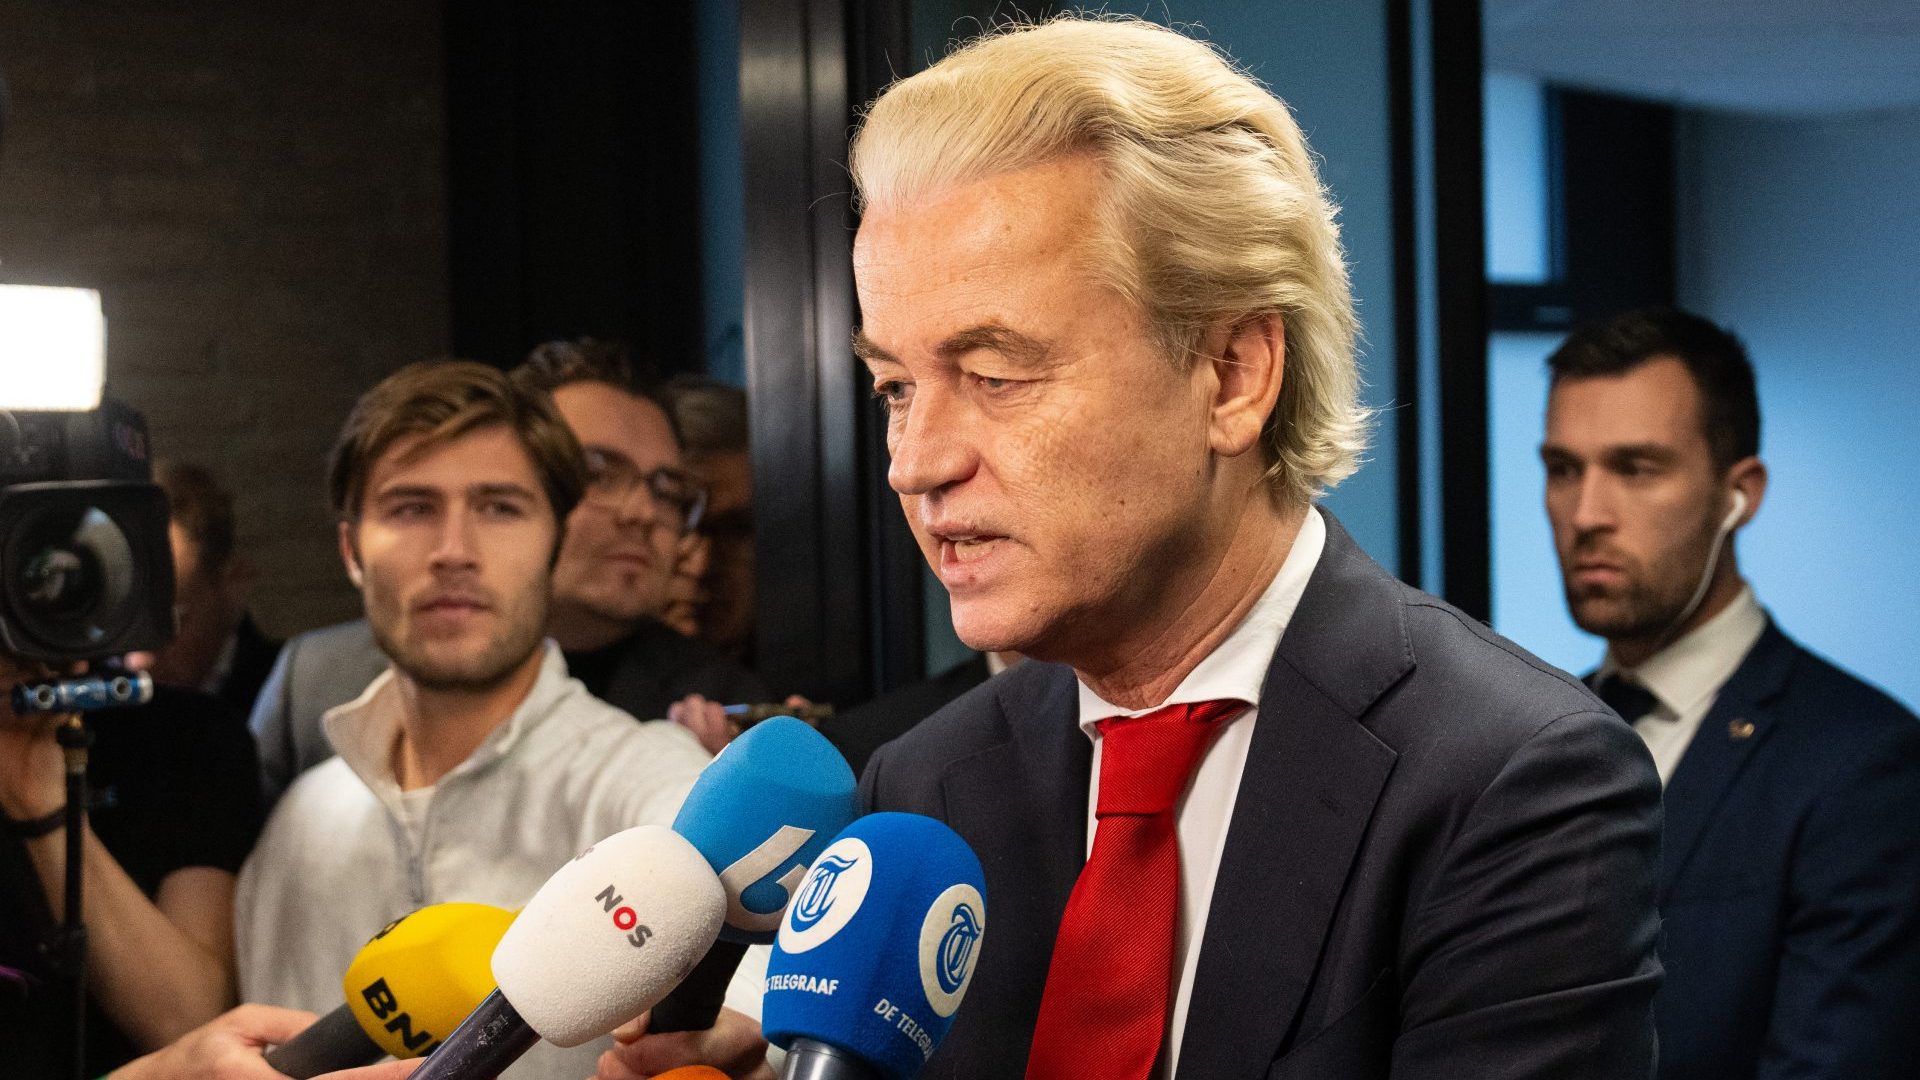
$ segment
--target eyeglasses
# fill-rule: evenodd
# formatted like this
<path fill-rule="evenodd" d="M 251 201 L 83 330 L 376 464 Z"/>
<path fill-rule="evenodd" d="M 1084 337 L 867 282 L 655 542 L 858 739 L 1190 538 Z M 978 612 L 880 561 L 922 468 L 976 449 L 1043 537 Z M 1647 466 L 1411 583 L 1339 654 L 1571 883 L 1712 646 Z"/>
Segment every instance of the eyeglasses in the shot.
<path fill-rule="evenodd" d="M 584 455 L 588 473 L 588 482 L 583 501 L 602 509 L 615 510 L 623 505 L 636 488 L 644 486 L 654 505 L 668 517 L 665 522 L 681 532 L 697 528 L 705 509 L 708 493 L 698 478 L 678 468 L 666 465 L 644 473 L 623 456 L 595 448 L 587 448 Z"/>

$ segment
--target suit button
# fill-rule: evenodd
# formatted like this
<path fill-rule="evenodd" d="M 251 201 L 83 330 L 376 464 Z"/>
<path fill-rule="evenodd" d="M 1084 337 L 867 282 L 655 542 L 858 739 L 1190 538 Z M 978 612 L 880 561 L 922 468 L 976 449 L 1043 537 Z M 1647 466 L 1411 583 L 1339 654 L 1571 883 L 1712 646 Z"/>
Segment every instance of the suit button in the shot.
<path fill-rule="evenodd" d="M 1744 719 L 1735 719 L 1728 724 L 1728 735 L 1735 740 L 1743 740 L 1752 736 L 1755 731 L 1755 726 L 1751 721 Z"/>

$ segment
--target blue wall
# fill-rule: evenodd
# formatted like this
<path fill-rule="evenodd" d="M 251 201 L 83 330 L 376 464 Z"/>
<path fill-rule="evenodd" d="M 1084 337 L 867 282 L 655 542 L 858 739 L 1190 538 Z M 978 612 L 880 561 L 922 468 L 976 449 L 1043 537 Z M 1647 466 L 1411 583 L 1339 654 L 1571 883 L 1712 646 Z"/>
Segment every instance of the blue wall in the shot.
<path fill-rule="evenodd" d="M 1167 0 L 1145 12 L 1147 17 L 1170 23 L 1217 44 L 1289 104 L 1321 161 L 1322 177 L 1341 208 L 1340 221 L 1364 334 L 1363 365 L 1369 403 L 1384 410 L 1394 405 L 1395 362 L 1390 114 L 1386 3 L 1382 0 L 1356 0 L 1334 4 L 1301 0 L 1257 4 L 1224 0 Z M 1397 571 L 1397 452 L 1391 411 L 1382 411 L 1366 465 L 1325 502 L 1369 553 L 1391 571 Z"/>
<path fill-rule="evenodd" d="M 1700 114 L 1687 116 L 1680 129 L 1680 302 L 1728 326 L 1745 339 L 1758 373 L 1762 412 L 1762 454 L 1772 478 L 1762 511 L 1738 542 L 1742 569 L 1786 632 L 1911 704 L 1920 702 L 1920 516 L 1912 491 L 1920 443 L 1920 218 L 1920 110 L 1871 116 L 1810 121 L 1755 120 Z"/>
<path fill-rule="evenodd" d="M 1920 112 L 1791 122 L 1689 112 L 1679 126 L 1679 303 L 1734 329 L 1746 342 L 1758 373 L 1763 421 L 1762 450 L 1772 481 L 1760 513 L 1736 542 L 1743 572 L 1786 632 L 1911 704 L 1920 700 L 1920 510 L 1907 489 L 1920 449 L 1920 278 L 1912 263 L 1920 245 L 1920 203 L 1912 194 L 1920 168 Z M 1541 501 L 1541 471 L 1535 454 L 1543 429 L 1546 383 L 1542 362 L 1557 340 L 1545 335 L 1496 335 L 1490 357 L 1495 627 L 1551 662 L 1578 672 L 1596 664 L 1604 645 L 1574 627 L 1566 614 Z"/>

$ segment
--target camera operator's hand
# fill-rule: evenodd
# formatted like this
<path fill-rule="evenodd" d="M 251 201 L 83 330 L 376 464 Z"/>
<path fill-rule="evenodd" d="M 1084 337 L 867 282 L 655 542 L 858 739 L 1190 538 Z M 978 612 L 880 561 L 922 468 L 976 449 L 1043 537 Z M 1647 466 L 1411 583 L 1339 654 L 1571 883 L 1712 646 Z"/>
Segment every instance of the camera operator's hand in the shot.
<path fill-rule="evenodd" d="M 47 677 L 46 670 L 0 653 L 0 813 L 17 822 L 29 821 L 60 810 L 65 801 L 64 766 L 54 732 L 66 719 L 63 715 L 37 714 L 16 715 L 11 706 L 11 689 L 18 683 Z"/>

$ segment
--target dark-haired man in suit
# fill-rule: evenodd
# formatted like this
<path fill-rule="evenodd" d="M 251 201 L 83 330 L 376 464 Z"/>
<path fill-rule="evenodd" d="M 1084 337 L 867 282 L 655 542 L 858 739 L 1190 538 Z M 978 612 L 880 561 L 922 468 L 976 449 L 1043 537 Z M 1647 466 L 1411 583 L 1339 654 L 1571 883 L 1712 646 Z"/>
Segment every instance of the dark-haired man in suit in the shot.
<path fill-rule="evenodd" d="M 1920 1053 L 1920 726 L 1913 715 L 1889 697 L 1799 646 L 1774 625 L 1740 574 L 1732 536 L 1760 510 L 1768 476 L 1758 456 L 1760 419 L 1753 370 L 1738 339 L 1705 319 L 1673 310 L 1643 310 L 1579 329 L 1548 359 L 1552 378 L 1545 440 L 1546 502 L 1574 621 L 1609 643 L 1595 682 L 1600 693 L 1646 740 L 1666 785 L 1666 828 L 1660 888 L 1666 985 L 1656 999 L 1661 1080 L 1755 1080 L 1791 1077 L 1871 1080 L 1913 1075 Z"/>
<path fill-rule="evenodd" d="M 1643 745 L 1581 685 L 1375 565 L 1314 498 L 1355 468 L 1367 415 L 1357 402 L 1353 309 L 1330 206 L 1288 109 L 1202 42 L 1135 20 L 1066 18 L 997 30 L 888 90 L 867 113 L 850 159 L 864 214 L 853 253 L 863 325 L 855 344 L 886 410 L 891 484 L 971 648 L 1022 651 L 1030 660 L 972 690 L 873 755 L 862 780 L 866 806 L 943 818 L 977 851 L 986 873 L 986 931 L 966 998 L 922 1076 L 953 1080 L 1564 1078 L 1644 1080 L 1653 1072 L 1658 784 Z M 657 1070 L 688 1049 L 748 1072 L 715 1034 L 631 1039 L 601 1063 L 603 1078 Z"/>

